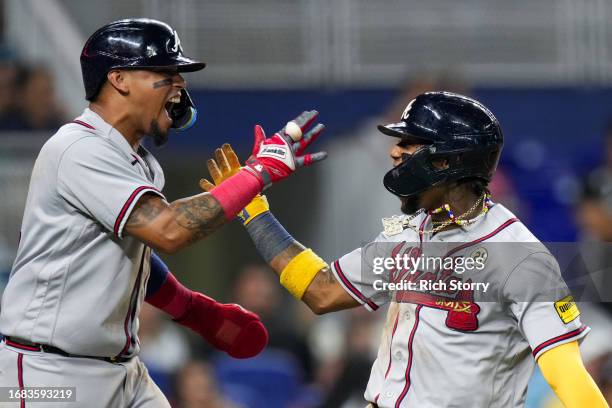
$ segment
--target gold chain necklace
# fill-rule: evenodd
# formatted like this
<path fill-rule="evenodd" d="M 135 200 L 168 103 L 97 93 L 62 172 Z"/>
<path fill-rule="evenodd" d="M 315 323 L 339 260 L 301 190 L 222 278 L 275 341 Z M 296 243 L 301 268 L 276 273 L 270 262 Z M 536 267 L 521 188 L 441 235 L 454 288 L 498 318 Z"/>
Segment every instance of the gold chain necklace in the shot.
<path fill-rule="evenodd" d="M 429 214 L 434 214 L 446 211 L 449 217 L 448 221 L 436 222 L 432 221 L 433 225 L 440 224 L 430 230 L 422 230 L 409 222 L 424 212 L 425 210 L 421 209 L 414 214 L 408 217 L 403 220 L 403 226 L 407 227 L 420 234 L 432 234 L 436 233 L 450 225 L 455 224 L 461 226 L 472 224 L 485 215 L 493 204 L 488 193 L 484 193 L 474 204 L 468 211 L 457 217 L 455 217 L 448 203 L 429 212 Z M 478 215 L 470 219 L 464 219 L 470 214 L 480 205 L 482 205 L 482 210 Z"/>

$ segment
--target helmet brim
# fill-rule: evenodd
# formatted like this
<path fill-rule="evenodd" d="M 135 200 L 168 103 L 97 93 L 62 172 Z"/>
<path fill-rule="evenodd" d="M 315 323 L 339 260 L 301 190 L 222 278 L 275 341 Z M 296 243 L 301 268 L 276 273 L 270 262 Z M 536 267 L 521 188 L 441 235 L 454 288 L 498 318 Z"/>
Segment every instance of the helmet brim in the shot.
<path fill-rule="evenodd" d="M 161 61 L 150 61 L 150 64 L 137 64 L 139 63 L 120 65 L 115 67 L 115 69 L 140 70 L 165 71 L 175 68 L 177 72 L 195 72 L 203 69 L 206 67 L 206 63 L 202 62 L 180 55 L 167 60 Z"/>
<path fill-rule="evenodd" d="M 190 58 L 183 56 L 179 56 L 175 58 L 177 68 L 179 72 L 193 72 L 201 70 L 206 67 L 206 63 L 194 60 Z"/>
<path fill-rule="evenodd" d="M 412 144 L 431 144 L 432 140 L 424 138 L 419 137 L 407 132 L 406 125 L 402 122 L 398 122 L 400 123 L 396 123 L 385 125 L 378 125 L 377 127 L 379 131 L 388 136 L 400 138 L 407 141 Z"/>

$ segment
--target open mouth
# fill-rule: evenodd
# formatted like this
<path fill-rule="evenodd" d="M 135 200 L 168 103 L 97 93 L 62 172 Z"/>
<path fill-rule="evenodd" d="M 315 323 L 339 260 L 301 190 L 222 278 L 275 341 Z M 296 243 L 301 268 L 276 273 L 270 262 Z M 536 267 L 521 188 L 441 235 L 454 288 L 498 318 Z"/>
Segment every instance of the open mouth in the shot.
<path fill-rule="evenodd" d="M 168 99 L 164 106 L 166 114 L 167 114 L 169 120 L 172 121 L 172 110 L 174 107 L 174 105 L 179 103 L 180 101 L 180 94 L 172 97 Z"/>

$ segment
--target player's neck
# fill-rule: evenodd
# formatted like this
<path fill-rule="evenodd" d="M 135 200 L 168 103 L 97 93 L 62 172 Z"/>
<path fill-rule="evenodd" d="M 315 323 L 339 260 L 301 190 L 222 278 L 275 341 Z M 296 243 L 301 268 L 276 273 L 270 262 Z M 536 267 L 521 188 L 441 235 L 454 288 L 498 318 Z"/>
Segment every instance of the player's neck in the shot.
<path fill-rule="evenodd" d="M 89 103 L 89 109 L 97 114 L 106 122 L 114 128 L 125 138 L 135 151 L 137 151 L 140 141 L 144 135 L 140 132 L 137 129 L 126 110 L 120 109 L 109 109 L 103 105 L 95 102 Z"/>
<path fill-rule="evenodd" d="M 480 206 L 474 208 L 475 203 L 481 198 L 475 194 L 472 190 L 462 185 L 449 189 L 443 196 L 443 200 L 439 204 L 439 207 L 449 203 L 450 208 L 455 216 L 465 215 L 466 220 L 472 218 L 478 215 L 483 210 Z M 433 223 L 440 223 L 449 220 L 449 215 L 445 210 L 431 215 Z M 441 231 L 460 227 L 454 223 L 441 230 Z M 470 214 L 466 214 L 469 210 Z"/>

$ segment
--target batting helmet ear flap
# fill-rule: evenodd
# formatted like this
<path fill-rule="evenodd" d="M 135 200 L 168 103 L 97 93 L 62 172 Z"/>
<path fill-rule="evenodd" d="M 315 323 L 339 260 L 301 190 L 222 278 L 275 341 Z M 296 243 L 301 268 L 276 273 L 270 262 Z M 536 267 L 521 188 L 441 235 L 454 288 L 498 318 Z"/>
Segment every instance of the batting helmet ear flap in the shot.
<path fill-rule="evenodd" d="M 180 103 L 174 104 L 170 110 L 170 116 L 173 122 L 171 127 L 179 131 L 183 131 L 189 129 L 195 124 L 197 117 L 197 111 L 193 102 L 189 94 L 186 89 L 181 89 Z"/>
<path fill-rule="evenodd" d="M 499 160 L 500 159 L 501 149 L 495 149 L 489 153 L 489 155 L 487 159 L 487 165 L 491 168 L 496 168 Z"/>

